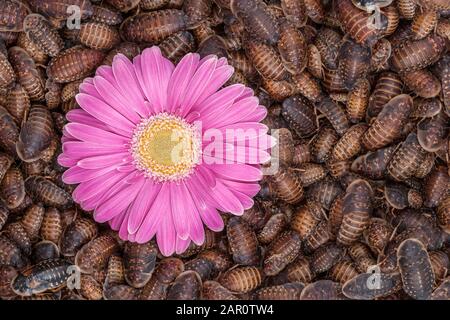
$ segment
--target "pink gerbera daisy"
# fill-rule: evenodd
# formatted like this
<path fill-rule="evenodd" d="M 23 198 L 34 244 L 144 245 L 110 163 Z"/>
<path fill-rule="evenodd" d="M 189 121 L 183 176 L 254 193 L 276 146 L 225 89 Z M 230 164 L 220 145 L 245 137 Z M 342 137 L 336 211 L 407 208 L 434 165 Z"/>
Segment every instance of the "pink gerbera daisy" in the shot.
<path fill-rule="evenodd" d="M 258 182 L 262 177 L 260 165 L 270 158 L 266 150 L 272 146 L 272 141 L 267 134 L 267 127 L 259 123 L 266 115 L 266 109 L 260 105 L 252 90 L 239 84 L 221 88 L 232 75 L 233 69 L 224 58 L 209 56 L 202 59 L 195 53 L 187 54 L 176 67 L 162 55 L 157 46 L 145 50 L 131 62 L 123 55 L 115 56 L 112 67 L 104 66 L 98 68 L 94 77 L 85 79 L 76 98 L 81 108 L 67 112 L 68 123 L 63 130 L 63 152 L 58 159 L 60 164 L 69 168 L 63 175 L 64 183 L 78 184 L 72 197 L 85 211 L 93 211 L 96 222 L 108 222 L 112 229 L 117 230 L 122 239 L 140 243 L 146 243 L 155 236 L 163 256 L 184 252 L 191 241 L 200 246 L 204 241 L 204 224 L 213 231 L 223 230 L 223 222 L 218 211 L 239 215 L 253 205 L 252 197 L 259 192 Z M 221 140 L 217 137 L 231 131 L 244 130 L 246 135 Z"/>

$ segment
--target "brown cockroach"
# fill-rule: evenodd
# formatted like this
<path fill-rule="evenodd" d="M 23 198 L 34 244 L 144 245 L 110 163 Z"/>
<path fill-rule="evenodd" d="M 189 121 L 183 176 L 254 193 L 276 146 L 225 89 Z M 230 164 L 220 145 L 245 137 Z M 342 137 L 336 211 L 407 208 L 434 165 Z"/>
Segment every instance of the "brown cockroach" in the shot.
<path fill-rule="evenodd" d="M 227 237 L 231 252 L 232 253 L 234 262 L 243 265 L 256 265 L 260 258 L 258 243 L 255 232 L 250 228 L 246 222 L 237 217 L 233 217 L 228 221 L 227 226 Z"/>
<path fill-rule="evenodd" d="M 117 251 L 119 247 L 117 241 L 111 236 L 107 234 L 104 234 L 92 240 L 81 248 L 77 253 L 75 259 L 75 263 L 80 269 L 83 273 L 91 273 L 95 270 L 103 269 L 108 262 L 109 257 Z"/>
<path fill-rule="evenodd" d="M 338 71 L 343 82 L 344 86 L 347 90 L 352 90 L 355 85 L 359 79 L 364 78 L 368 74 L 371 57 L 370 51 L 368 48 L 358 44 L 352 41 L 345 41 L 342 45 L 340 49 L 338 58 L 339 60 Z"/>
<path fill-rule="evenodd" d="M 319 102 L 323 97 L 323 93 L 319 82 L 306 70 L 293 76 L 293 81 L 296 87 L 296 91 L 305 97 L 313 103 Z"/>
<path fill-rule="evenodd" d="M 315 138 L 312 143 L 311 153 L 313 161 L 318 163 L 322 163 L 326 162 L 329 158 L 334 147 L 339 138 L 336 132 L 333 128 L 327 127 L 322 127 Z"/>
<path fill-rule="evenodd" d="M 282 60 L 285 66 L 288 71 L 294 74 L 301 73 L 305 69 L 307 61 L 306 59 L 307 49 L 307 44 L 305 39 L 302 33 L 295 28 L 292 24 L 286 22 L 280 25 L 280 38 L 278 41 L 278 49 Z"/>
<path fill-rule="evenodd" d="M 64 41 L 60 36 L 57 31 L 54 30 L 46 18 L 39 14 L 31 14 L 26 16 L 23 22 L 23 30 L 26 35 L 30 41 L 34 43 L 38 48 L 51 57 L 56 56 L 64 47 Z"/>
<path fill-rule="evenodd" d="M 59 83 L 66 83 L 78 80 L 83 78 L 90 74 L 103 60 L 105 57 L 104 53 L 96 50 L 75 46 L 63 51 L 49 62 L 47 69 L 47 76 L 51 79 Z"/>
<path fill-rule="evenodd" d="M 315 105 L 318 110 L 326 117 L 338 134 L 341 137 L 348 129 L 350 125 L 347 117 L 344 110 L 341 105 L 332 101 L 329 97 L 325 97 L 319 102 Z"/>
<path fill-rule="evenodd" d="M 425 199 L 424 204 L 425 206 L 430 208 L 437 207 L 447 194 L 448 187 L 450 182 L 450 177 L 447 170 L 446 170 L 445 166 L 440 165 L 435 167 L 426 179 L 424 187 L 424 195 Z"/>
<path fill-rule="evenodd" d="M 118 12 L 111 8 L 98 5 L 93 5 L 93 13 L 91 19 L 92 21 L 102 23 L 109 25 L 116 25 L 120 24 L 123 20 L 122 15 Z M 144 1 L 141 1 L 141 8 L 142 6 Z"/>
<path fill-rule="evenodd" d="M 366 114 L 366 111 L 369 103 L 370 93 L 370 84 L 368 80 L 363 78 L 358 81 L 349 93 L 347 98 L 346 109 L 348 117 L 350 122 L 354 123 L 358 123 L 363 119 Z"/>
<path fill-rule="evenodd" d="M 259 268 L 251 266 L 244 266 L 240 267 L 238 266 L 229 270 L 219 278 L 219 283 L 233 292 L 242 293 L 246 293 L 251 291 L 259 287 L 262 283 L 264 275 Z"/>
<path fill-rule="evenodd" d="M 348 129 L 348 130 L 338 141 L 334 147 L 332 153 L 332 161 L 341 161 L 348 160 L 352 158 L 360 152 L 362 147 L 361 144 L 361 138 L 367 129 L 369 127 L 365 124 L 356 124 Z"/>
<path fill-rule="evenodd" d="M 307 137 L 312 135 L 317 129 L 317 122 L 313 107 L 311 105 L 308 101 L 300 96 L 293 96 L 283 101 L 281 114 L 287 122 L 292 130 L 300 137 Z"/>
<path fill-rule="evenodd" d="M 413 106 L 412 98 L 408 95 L 403 94 L 397 96 L 389 101 L 371 124 L 368 130 L 364 134 L 362 138 L 362 143 L 364 147 L 372 151 L 376 150 L 389 144 L 400 136 L 402 127 L 406 122 L 412 110 Z"/>
<path fill-rule="evenodd" d="M 408 239 L 403 241 L 398 248 L 397 257 L 398 263 L 403 284 L 403 290 L 410 296 L 415 299 L 421 300 L 422 299 L 427 299 L 431 296 L 432 290 L 434 286 L 435 278 L 428 253 L 425 246 L 418 239 Z"/>
<path fill-rule="evenodd" d="M 53 136 L 53 123 L 51 115 L 48 109 L 43 106 L 33 106 L 31 109 L 26 121 L 21 130 L 18 142 L 17 141 L 16 149 L 17 153 L 21 160 L 28 162 L 34 161 L 40 158 L 43 151 L 49 147 Z"/>
<path fill-rule="evenodd" d="M 266 44 L 250 40 L 246 45 L 245 50 L 247 55 L 250 60 L 254 65 L 258 72 L 265 78 L 276 80 L 283 80 L 287 78 L 288 73 L 282 62 L 281 58 L 277 51 L 271 46 Z"/>
<path fill-rule="evenodd" d="M 419 40 L 409 40 L 396 46 L 393 50 L 391 58 L 391 64 L 394 69 L 400 72 L 405 72 L 419 70 L 424 68 L 436 62 L 441 56 L 445 48 L 445 39 L 433 34 Z"/>
<path fill-rule="evenodd" d="M 387 169 L 391 177 L 398 181 L 403 181 L 413 176 L 420 165 L 425 158 L 426 154 L 426 150 L 421 147 L 418 141 L 416 133 L 412 132 L 414 133 L 409 134 L 405 141 L 401 145 L 398 150 L 396 150 L 389 163 Z"/>
<path fill-rule="evenodd" d="M 343 219 L 337 237 L 337 242 L 348 246 L 349 245 L 357 240 L 362 234 L 369 224 L 370 216 L 373 208 L 372 203 L 373 192 L 371 186 L 367 181 L 361 179 L 353 182 L 347 188 L 346 193 L 343 199 L 342 209 Z"/>
<path fill-rule="evenodd" d="M 45 84 L 41 75 L 40 74 L 34 61 L 28 54 L 25 50 L 19 47 L 11 47 L 8 52 L 10 61 L 16 73 L 19 82 L 22 86 L 28 93 L 29 97 L 32 101 L 40 101 L 44 100 L 45 92 Z"/>
<path fill-rule="evenodd" d="M 187 31 L 180 31 L 170 36 L 164 40 L 159 44 L 162 54 L 173 62 L 178 63 L 184 55 L 193 50 L 194 46 L 194 39 L 191 33 Z"/>
<path fill-rule="evenodd" d="M 89 22 L 81 24 L 79 34 L 79 41 L 84 45 L 90 48 L 98 50 L 110 50 L 120 42 L 120 37 L 118 31 L 113 27 L 106 24 L 101 23 L 97 22 Z"/>
<path fill-rule="evenodd" d="M 263 267 L 264 274 L 271 276 L 275 275 L 282 271 L 288 264 L 295 260 L 300 252 L 301 246 L 301 240 L 299 234 L 293 231 L 287 231 L 282 234 L 273 242 L 269 246 L 266 254 L 264 258 Z"/>
<path fill-rule="evenodd" d="M 25 197 L 25 188 L 23 175 L 19 168 L 14 166 L 9 168 L 6 172 L 0 184 L 0 197 L 9 209 L 13 209 L 19 206 L 23 201 Z"/>
<path fill-rule="evenodd" d="M 416 94 L 421 97 L 426 98 L 432 98 L 438 96 L 441 91 L 441 84 L 437 77 L 435 77 L 429 70 L 424 69 L 401 73 L 401 77 L 406 86 Z"/>

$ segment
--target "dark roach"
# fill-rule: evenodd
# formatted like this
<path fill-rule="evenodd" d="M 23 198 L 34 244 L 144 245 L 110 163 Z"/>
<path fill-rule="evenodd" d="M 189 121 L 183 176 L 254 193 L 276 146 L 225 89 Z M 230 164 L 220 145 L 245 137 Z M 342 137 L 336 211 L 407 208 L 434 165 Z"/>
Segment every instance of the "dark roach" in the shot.
<path fill-rule="evenodd" d="M 32 107 L 25 123 L 22 127 L 16 147 L 17 154 L 23 161 L 28 162 L 38 160 L 41 156 L 44 150 L 49 147 L 53 136 L 53 121 L 50 112 L 43 106 L 35 106 Z"/>

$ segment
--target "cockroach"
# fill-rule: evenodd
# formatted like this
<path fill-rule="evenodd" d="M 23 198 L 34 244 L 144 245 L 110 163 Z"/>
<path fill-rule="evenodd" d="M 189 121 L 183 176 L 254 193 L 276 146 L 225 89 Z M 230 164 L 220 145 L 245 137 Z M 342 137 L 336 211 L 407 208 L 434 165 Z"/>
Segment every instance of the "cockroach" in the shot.
<path fill-rule="evenodd" d="M 373 46 L 382 35 L 387 26 L 387 20 L 385 16 L 381 15 L 381 27 L 374 27 L 370 22 L 371 15 L 367 12 L 359 9 L 353 5 L 351 0 L 343 0 L 336 3 L 336 8 L 340 22 L 342 22 L 344 30 L 359 44 L 370 47 Z"/>
<path fill-rule="evenodd" d="M 432 98 L 438 96 L 441 91 L 441 84 L 439 80 L 432 73 L 425 69 L 413 71 L 406 72 L 401 74 L 401 78 L 407 87 L 419 96 L 425 98 Z"/>
<path fill-rule="evenodd" d="M 439 223 L 441 227 L 445 232 L 450 233 L 450 196 L 447 195 L 440 203 L 438 208 L 437 211 L 437 216 Z"/>
<path fill-rule="evenodd" d="M 337 237 L 337 242 L 345 245 L 349 245 L 357 240 L 362 234 L 369 224 L 369 221 L 372 210 L 372 202 L 373 192 L 369 183 L 364 180 L 356 180 L 349 185 L 344 196 L 342 208 L 343 219 Z"/>
<path fill-rule="evenodd" d="M 78 290 L 81 295 L 88 300 L 101 300 L 103 297 L 103 290 L 102 285 L 95 280 L 92 276 L 82 274 L 80 277 L 80 289 Z"/>
<path fill-rule="evenodd" d="M 342 161 L 351 159 L 361 151 L 361 138 L 363 134 L 364 134 L 368 127 L 366 124 L 356 124 L 349 129 L 339 140 L 334 147 L 332 153 L 332 161 Z"/>
<path fill-rule="evenodd" d="M 85 244 L 94 239 L 98 232 L 97 227 L 94 221 L 90 219 L 79 217 L 65 229 L 61 237 L 60 248 L 61 246 L 61 253 L 65 256 L 74 256 L 78 250 Z"/>
<path fill-rule="evenodd" d="M 447 170 L 446 170 L 445 166 L 440 165 L 435 167 L 426 179 L 424 187 L 424 199 L 425 197 L 424 205 L 430 208 L 437 207 L 444 198 L 447 193 L 448 188 L 450 181 L 450 177 Z"/>
<path fill-rule="evenodd" d="M 39 72 L 35 63 L 25 50 L 19 47 L 11 47 L 8 52 L 10 61 L 16 73 L 18 80 L 21 85 L 27 92 L 31 101 L 40 101 L 44 100 L 45 92 L 45 84 L 43 79 Z"/>
<path fill-rule="evenodd" d="M 46 210 L 42 223 L 40 232 L 42 239 L 51 241 L 55 243 L 59 243 L 63 229 L 60 212 L 55 208 L 50 208 Z"/>
<path fill-rule="evenodd" d="M 312 135 L 317 129 L 317 122 L 313 107 L 311 105 L 308 101 L 300 96 L 293 96 L 283 101 L 281 114 L 283 118 L 287 121 L 291 129 L 300 137 L 307 137 Z"/>
<path fill-rule="evenodd" d="M 45 86 L 45 88 L 47 91 L 45 95 L 45 99 L 48 109 L 52 110 L 58 108 L 60 104 L 61 100 L 61 95 L 62 85 L 51 80 L 47 80 Z"/>
<path fill-rule="evenodd" d="M 343 286 L 342 291 L 345 296 L 351 299 L 366 300 L 370 300 L 388 296 L 396 292 L 401 289 L 402 280 L 398 272 L 389 274 L 385 273 L 373 274 L 375 273 L 362 273 L 347 281 Z M 368 286 L 369 283 L 373 283 L 373 281 L 378 281 L 376 286 Z"/>
<path fill-rule="evenodd" d="M 346 110 L 348 117 L 349 121 L 353 123 L 357 123 L 361 121 L 364 117 L 366 115 L 366 111 L 369 103 L 370 91 L 370 82 L 366 79 L 360 79 L 354 86 L 348 95 L 347 99 Z"/>
<path fill-rule="evenodd" d="M 410 296 L 415 299 L 421 300 L 430 298 L 434 284 L 435 278 L 428 253 L 424 245 L 418 239 L 408 239 L 403 241 L 398 248 L 397 256 L 399 268 L 403 284 L 403 290 Z"/>
<path fill-rule="evenodd" d="M 271 97 L 273 99 L 280 102 L 288 98 L 297 92 L 297 88 L 292 83 L 285 80 L 278 81 L 270 79 L 264 78 L 263 77 L 262 84 L 263 87 Z M 235 83 L 249 83 L 243 74 L 242 75 L 243 79 L 233 82 Z M 235 71 L 232 78 L 230 80 L 240 73 L 239 71 Z"/>
<path fill-rule="evenodd" d="M 24 32 L 20 32 L 17 41 L 17 45 L 25 50 L 35 62 L 36 64 L 40 64 L 42 65 L 46 64 L 46 63 L 48 59 L 49 58 L 47 54 L 42 50 L 33 42 L 29 41 L 28 37 L 27 36 Z"/>
<path fill-rule="evenodd" d="M 82 0 L 32 0 L 28 1 L 28 2 L 34 12 L 37 12 L 54 19 L 65 19 L 69 17 L 72 12 L 68 9 L 72 5 L 76 5 L 80 9 L 81 19 L 86 19 L 92 16 L 93 12 L 92 5 L 90 1 Z"/>
<path fill-rule="evenodd" d="M 52 242 L 47 240 L 43 240 L 35 244 L 32 249 L 33 250 L 32 255 L 32 260 L 34 263 L 38 263 L 45 260 L 53 259 L 57 259 L 60 255 L 60 251 L 58 245 Z"/>
<path fill-rule="evenodd" d="M 140 8 L 144 10 L 155 10 L 160 9 L 167 5 L 170 1 L 171 0 L 141 0 L 139 4 Z"/>
<path fill-rule="evenodd" d="M 249 41 L 246 45 L 245 49 L 248 56 L 250 60 L 261 75 L 266 78 L 274 80 L 282 80 L 286 78 L 288 74 L 283 64 L 280 56 L 276 50 L 272 47 L 266 44 L 253 41 Z"/>
<path fill-rule="evenodd" d="M 419 70 L 424 68 L 436 62 L 441 56 L 445 48 L 445 39 L 433 34 L 419 40 L 409 40 L 396 46 L 393 50 L 391 58 L 391 64 L 394 69 L 400 72 L 405 72 Z"/>
<path fill-rule="evenodd" d="M 348 90 L 352 90 L 355 85 L 359 79 L 363 78 L 368 74 L 371 57 L 369 49 L 352 41 L 345 41 L 342 45 L 340 49 L 338 58 L 339 60 L 338 71 L 343 81 L 344 87 Z"/>
<path fill-rule="evenodd" d="M 123 37 L 133 42 L 159 42 L 174 33 L 182 30 L 186 28 L 186 17 L 183 11 L 174 9 L 166 9 L 164 10 L 160 10 L 149 12 L 141 13 L 135 16 L 128 18 L 122 23 L 120 31 Z"/>
<path fill-rule="evenodd" d="M 194 39 L 191 33 L 187 31 L 180 31 L 170 36 L 161 42 L 159 46 L 163 55 L 175 63 L 178 63 L 184 55 L 193 50 L 194 46 Z"/>
<path fill-rule="evenodd" d="M 17 295 L 24 296 L 28 296 L 45 292 L 45 291 L 55 289 L 66 285 L 66 282 L 70 275 L 68 270 L 70 263 L 64 260 L 58 259 L 50 260 L 43 261 L 21 272 L 17 278 L 13 281 L 12 286 L 13 290 Z"/>
<path fill-rule="evenodd" d="M 49 206 L 53 206 L 64 209 L 72 204 L 72 199 L 70 195 L 65 191 L 59 187 L 49 180 L 43 177 L 39 176 L 33 176 L 26 179 L 25 183 L 27 192 L 28 192 L 36 199 L 44 203 Z"/>
<path fill-rule="evenodd" d="M 316 78 L 321 79 L 323 78 L 323 73 L 322 58 L 320 52 L 316 46 L 312 44 L 309 44 L 307 48 L 307 65 L 306 67 L 309 72 Z"/>
<path fill-rule="evenodd" d="M 329 280 L 319 280 L 306 286 L 301 293 L 300 300 L 342 300 L 346 298 L 342 293 L 342 288 L 340 284 L 336 282 Z"/>
<path fill-rule="evenodd" d="M 21 222 L 28 234 L 30 238 L 33 242 L 38 238 L 45 211 L 44 207 L 40 204 L 33 204 L 26 210 L 21 220 Z"/>
<path fill-rule="evenodd" d="M 20 222 L 13 222 L 15 223 L 8 224 L 4 229 L 5 232 L 10 240 L 15 243 L 26 256 L 28 256 L 31 254 L 32 246 L 30 238 L 27 233 L 27 232 L 23 226 Z"/>
<path fill-rule="evenodd" d="M 319 130 L 317 135 L 314 139 L 312 143 L 312 148 L 311 152 L 313 160 L 318 163 L 322 163 L 326 162 L 329 158 L 334 147 L 339 138 L 336 132 L 333 128 L 328 127 L 324 127 Z"/>
<path fill-rule="evenodd" d="M 372 151 L 376 150 L 389 144 L 400 137 L 402 127 L 406 122 L 413 108 L 412 98 L 408 95 L 402 94 L 404 95 L 399 95 L 389 101 L 371 124 L 368 130 L 364 134 L 362 138 L 362 143 L 364 147 Z"/>
<path fill-rule="evenodd" d="M 436 28 L 439 16 L 437 12 L 433 10 L 423 10 L 422 12 L 418 12 L 414 17 L 411 27 L 413 38 L 417 40 L 425 38 L 428 35 Z"/>
<path fill-rule="evenodd" d="M 95 270 L 98 270 L 104 268 L 108 262 L 109 257 L 113 254 L 118 250 L 118 244 L 116 240 L 111 236 L 107 234 L 104 234 L 92 240 L 81 248 L 77 253 L 75 259 L 75 263 L 80 269 L 84 273 L 91 273 Z"/>
<path fill-rule="evenodd" d="M 131 60 L 140 53 L 140 48 L 137 44 L 129 42 L 121 42 L 121 43 L 108 53 L 104 59 L 102 63 L 111 66 L 113 61 L 113 59 L 116 55 L 120 53 L 124 55 L 129 59 Z M 78 90 L 78 89 L 78 85 L 76 85 L 76 89 Z M 64 101 L 68 101 L 71 99 L 68 99 Z M 75 84 L 78 81 L 74 81 Z M 71 83 L 67 84 L 68 85 Z"/>
<path fill-rule="evenodd" d="M 305 97 L 313 103 L 319 102 L 323 97 L 324 95 L 321 88 L 319 82 L 306 70 L 293 76 L 293 81 L 296 87 L 297 92 Z"/>
<path fill-rule="evenodd" d="M 17 153 L 21 159 L 26 162 L 34 161 L 39 159 L 43 151 L 50 146 L 51 140 L 53 136 L 53 123 L 51 115 L 48 109 L 43 106 L 33 106 L 31 109 L 26 121 L 21 130 L 18 142 L 17 141 L 16 149 Z"/>
<path fill-rule="evenodd" d="M 342 193 L 342 189 L 338 183 L 329 178 L 325 178 L 316 183 L 309 187 L 307 197 L 310 200 L 314 200 L 320 203 L 325 209 L 329 209 L 334 199 L 341 193 Z"/>
<path fill-rule="evenodd" d="M 418 141 L 422 148 L 429 152 L 435 152 L 442 148 L 445 144 L 448 131 L 447 125 L 450 119 L 442 112 L 431 118 L 423 119 L 417 126 L 417 135 Z"/>
<path fill-rule="evenodd" d="M 355 265 L 351 261 L 343 260 L 345 261 L 340 261 L 335 264 L 329 271 L 329 273 L 331 280 L 341 283 L 342 285 L 346 283 L 348 281 L 356 277 L 359 273 L 357 270 Z"/>
<path fill-rule="evenodd" d="M 10 86 L 16 80 L 16 76 L 10 62 L 9 61 L 7 55 L 1 52 L 0 53 L 0 87 L 6 88 Z"/>
<path fill-rule="evenodd" d="M 414 133 L 409 134 L 405 141 L 401 145 L 397 151 L 396 150 L 391 160 L 388 165 L 387 169 L 391 177 L 398 181 L 403 181 L 413 176 L 418 168 L 424 160 L 426 155 L 426 151 L 420 145 L 418 141 L 416 133 L 412 132 Z"/>
<path fill-rule="evenodd" d="M 39 14 L 31 14 L 26 16 L 23 22 L 23 31 L 27 36 L 30 41 L 36 44 L 39 49 L 40 49 L 48 55 L 52 57 L 56 56 L 64 47 L 64 43 L 63 40 L 57 32 L 52 27 L 45 17 Z"/>
<path fill-rule="evenodd" d="M 315 105 L 318 110 L 326 117 L 338 134 L 341 137 L 348 129 L 350 125 L 347 117 L 343 108 L 338 104 L 333 101 L 330 98 L 326 97 L 319 102 Z"/>
<path fill-rule="evenodd" d="M 431 251 L 430 253 L 429 251 L 429 256 L 434 275 L 435 275 L 436 286 L 438 286 L 444 279 L 447 275 L 449 266 L 450 266 L 450 262 L 448 257 L 445 252 L 441 251 Z"/>
<path fill-rule="evenodd" d="M 322 23 L 325 17 L 326 11 L 325 13 L 325 8 L 320 0 L 304 0 L 305 5 L 306 13 L 309 18 L 316 23 Z"/>
<path fill-rule="evenodd" d="M 28 260 L 24 254 L 21 251 L 18 245 L 11 240 L 3 233 L 0 237 L 0 265 L 5 265 L 12 266 L 18 268 L 22 268 L 26 266 L 28 262 Z"/>
<path fill-rule="evenodd" d="M 320 54 L 322 63 L 326 68 L 334 70 L 338 68 L 338 54 L 341 46 L 342 40 L 342 36 L 334 30 L 330 28 L 321 28 L 318 33 L 316 38 L 314 44 Z"/>
<path fill-rule="evenodd" d="M 292 24 L 288 23 L 283 23 L 280 27 L 280 38 L 278 42 L 278 48 L 280 56 L 283 61 L 284 65 L 288 71 L 294 74 L 301 73 L 305 69 L 307 61 L 306 59 L 307 49 L 307 44 L 305 39 L 302 33 L 295 28 Z"/>
<path fill-rule="evenodd" d="M 367 113 L 369 117 L 375 117 L 382 110 L 383 106 L 393 98 L 398 95 L 402 93 L 403 84 L 400 78 L 396 73 L 387 71 L 380 74 L 380 76 L 377 81 L 374 89 L 369 99 L 369 103 Z"/>
<path fill-rule="evenodd" d="M 240 19 L 247 33 L 257 40 L 268 43 L 270 45 L 274 45 L 278 40 L 280 35 L 278 22 L 270 11 L 267 5 L 262 1 L 256 0 L 235 0 L 230 3 L 233 14 Z"/>
<path fill-rule="evenodd" d="M 306 238 L 316 227 L 320 221 L 324 218 L 325 214 L 323 209 L 319 203 L 313 202 L 308 203 L 299 207 L 292 217 L 290 226 L 294 230 L 299 234 L 302 240 Z"/>
<path fill-rule="evenodd" d="M 239 300 L 239 298 L 237 297 L 229 290 L 216 281 L 206 281 L 203 283 L 202 296 L 202 297 L 208 300 Z"/>
<path fill-rule="evenodd" d="M 139 6 L 139 0 L 107 0 L 106 2 L 112 6 L 116 9 L 122 12 L 126 12 L 130 11 Z"/>
<path fill-rule="evenodd" d="M 104 53 L 96 50 L 75 46 L 63 51 L 49 62 L 47 69 L 47 76 L 55 81 L 59 83 L 66 83 L 78 80 L 87 76 L 102 62 L 105 57 Z"/>
<path fill-rule="evenodd" d="M 402 18 L 410 20 L 414 18 L 416 12 L 417 4 L 414 0 L 398 0 L 397 3 L 397 7 Z"/>
<path fill-rule="evenodd" d="M 260 258 L 258 243 L 255 232 L 250 228 L 246 222 L 237 217 L 233 217 L 228 221 L 227 226 L 227 237 L 229 246 L 232 253 L 234 262 L 243 265 L 256 265 Z"/>
<path fill-rule="evenodd" d="M 240 293 L 246 293 L 251 291 L 257 288 L 262 284 L 263 278 L 263 274 L 259 268 L 251 266 L 238 266 L 229 270 L 219 278 L 219 283 L 233 292 Z"/>
<path fill-rule="evenodd" d="M 321 220 L 317 225 L 308 235 L 304 240 L 304 249 L 305 253 L 310 253 L 314 251 L 324 244 L 328 242 L 331 238 L 328 222 L 325 220 Z"/>
<path fill-rule="evenodd" d="M 122 15 L 118 12 L 108 7 L 106 7 L 98 5 L 93 5 L 93 13 L 91 19 L 92 21 L 107 24 L 105 25 L 110 25 L 112 26 L 120 24 L 123 20 Z M 144 1 L 141 1 L 141 7 L 143 2 Z"/>
<path fill-rule="evenodd" d="M 124 257 L 125 279 L 129 285 L 135 288 L 142 288 L 150 279 L 156 264 L 156 258 L 158 251 L 154 243 L 152 241 L 145 244 L 141 244 L 126 242 L 124 250 Z"/>
<path fill-rule="evenodd" d="M 79 41 L 84 45 L 90 48 L 98 50 L 110 50 L 120 42 L 120 37 L 118 31 L 113 27 L 106 24 L 101 23 L 97 22 L 89 22 L 81 24 L 80 28 L 79 37 Z"/>
<path fill-rule="evenodd" d="M 269 183 L 271 191 L 277 198 L 279 198 L 288 203 L 293 204 L 300 202 L 303 198 L 304 194 L 304 189 L 302 184 L 299 178 L 292 174 L 292 170 L 287 170 L 281 167 L 276 174 L 270 177 L 270 183 Z"/>
<path fill-rule="evenodd" d="M 326 169 L 323 165 L 319 164 L 311 163 L 306 163 L 300 165 L 295 169 L 304 187 L 307 187 L 321 180 L 326 177 L 327 173 Z"/>
<path fill-rule="evenodd" d="M 310 261 L 312 271 L 317 274 L 325 272 L 329 270 L 342 258 L 343 254 L 343 249 L 338 245 L 334 243 L 329 243 L 322 246 L 315 250 L 311 258 L 311 263 Z"/>
<path fill-rule="evenodd" d="M 257 299 L 262 300 L 300 300 L 300 296 L 302 291 L 305 286 L 303 283 L 295 282 L 293 283 L 286 283 L 281 285 L 265 287 L 257 290 L 256 295 Z"/>
<path fill-rule="evenodd" d="M 201 258 L 195 258 L 185 263 L 185 270 L 189 270 L 194 271 L 199 275 L 201 280 L 205 281 L 210 278 L 213 272 L 214 267 L 211 261 Z"/>
<path fill-rule="evenodd" d="M 15 167 L 10 167 L 6 172 L 0 184 L 0 197 L 9 209 L 13 209 L 17 207 L 21 204 L 25 197 L 25 188 L 23 175 L 19 168 Z"/>
<path fill-rule="evenodd" d="M 450 4 L 445 0 L 432 0 L 428 1 L 424 0 L 414 0 L 417 4 L 423 8 L 433 10 L 450 10 Z"/>
<path fill-rule="evenodd" d="M 275 241 L 270 244 L 266 254 L 264 258 L 263 267 L 264 274 L 271 276 L 275 275 L 282 271 L 288 264 L 295 260 L 300 252 L 301 246 L 301 241 L 300 237 L 296 232 L 292 231 L 286 231 L 278 237 Z"/>

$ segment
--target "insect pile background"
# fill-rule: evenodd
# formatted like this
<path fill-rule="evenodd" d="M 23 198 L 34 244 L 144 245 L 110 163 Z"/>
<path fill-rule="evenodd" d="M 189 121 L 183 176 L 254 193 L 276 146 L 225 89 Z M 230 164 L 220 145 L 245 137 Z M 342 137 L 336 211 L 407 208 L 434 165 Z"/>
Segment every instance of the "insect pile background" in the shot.
<path fill-rule="evenodd" d="M 449 130 L 450 100 L 450 4 L 448 0 L 396 0 L 392 1 L 251 0 L 0 0 L 0 299 L 352 299 L 450 299 L 449 255 L 450 251 Z M 226 229 L 218 234 L 207 230 L 205 243 L 201 246 L 191 245 L 183 255 L 163 258 L 153 241 L 145 244 L 123 242 L 109 228 L 95 223 L 90 212 L 84 212 L 70 199 L 74 186 L 65 185 L 60 178 L 64 170 L 55 160 L 61 152 L 61 135 L 67 111 L 78 108 L 75 98 L 80 82 L 103 64 L 110 65 L 117 52 L 132 58 L 151 45 L 158 45 L 164 55 L 175 63 L 189 51 L 226 57 L 236 71 L 227 85 L 239 82 L 251 87 L 270 112 L 264 122 L 270 129 L 279 129 L 280 171 L 264 178 L 254 206 L 238 218 L 223 212 Z M 74 264 L 81 270 L 79 288 L 68 288 L 69 269 Z M 71 20 L 80 8 L 81 25 Z"/>

